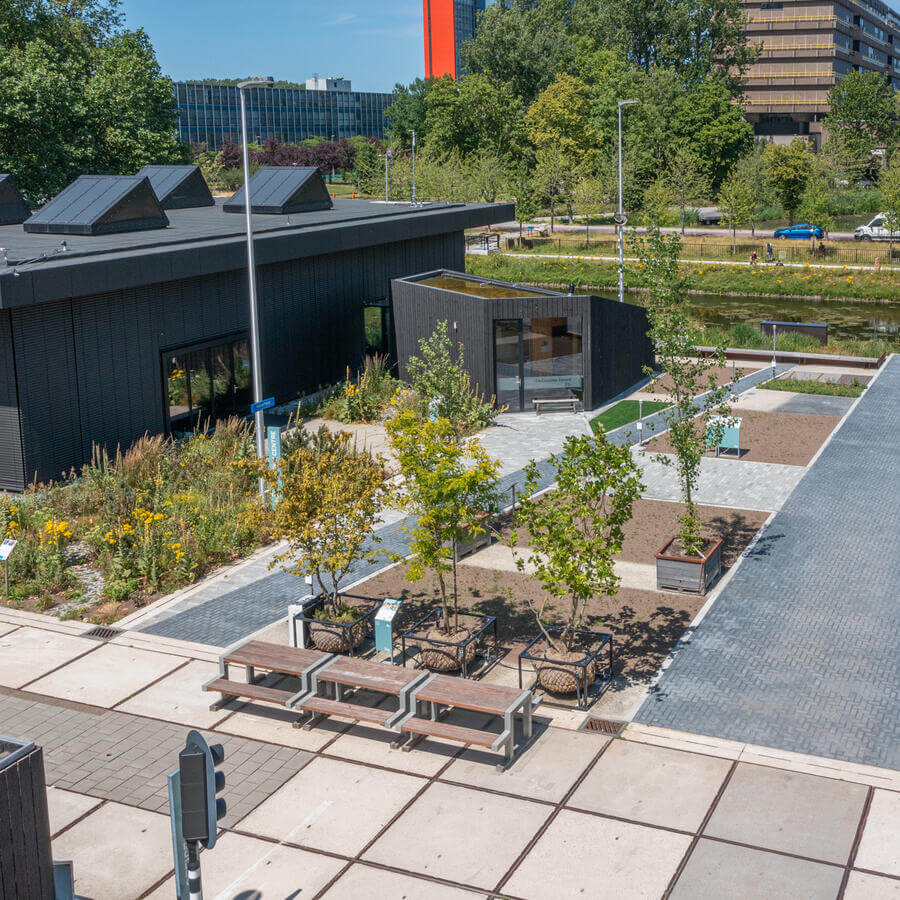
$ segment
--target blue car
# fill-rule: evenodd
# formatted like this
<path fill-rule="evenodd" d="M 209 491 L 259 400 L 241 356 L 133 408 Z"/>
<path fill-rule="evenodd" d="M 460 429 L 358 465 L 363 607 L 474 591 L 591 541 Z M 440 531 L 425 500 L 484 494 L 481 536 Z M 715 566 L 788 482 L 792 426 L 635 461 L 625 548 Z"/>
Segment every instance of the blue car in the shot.
<path fill-rule="evenodd" d="M 824 236 L 824 231 L 821 227 L 808 224 L 801 223 L 795 224 L 787 228 L 776 230 L 773 235 L 777 239 L 822 239 Z"/>

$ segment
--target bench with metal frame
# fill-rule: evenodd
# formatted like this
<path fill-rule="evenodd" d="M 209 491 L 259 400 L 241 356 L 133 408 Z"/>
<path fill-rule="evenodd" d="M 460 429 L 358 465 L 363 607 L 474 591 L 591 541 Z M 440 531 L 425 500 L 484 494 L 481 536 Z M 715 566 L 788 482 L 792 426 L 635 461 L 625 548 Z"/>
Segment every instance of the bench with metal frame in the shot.
<path fill-rule="evenodd" d="M 426 737 L 435 737 L 481 747 L 503 754 L 503 762 L 496 766 L 501 771 L 512 762 L 515 751 L 515 726 L 517 718 L 522 720 L 525 741 L 531 738 L 533 726 L 532 717 L 533 710 L 541 701 L 541 697 L 533 697 L 531 690 L 521 691 L 507 686 L 479 683 L 445 675 L 432 675 L 412 691 L 409 713 L 398 721 L 398 729 L 410 737 L 405 743 L 398 741 L 393 745 L 408 751 Z M 451 708 L 503 716 L 503 729 L 499 734 L 487 730 L 456 725 L 442 720 L 442 716 Z"/>
<path fill-rule="evenodd" d="M 532 401 L 534 406 L 536 415 L 540 415 L 543 406 L 561 405 L 570 409 L 573 414 L 577 414 L 578 398 L 574 397 L 540 398 L 536 398 Z"/>

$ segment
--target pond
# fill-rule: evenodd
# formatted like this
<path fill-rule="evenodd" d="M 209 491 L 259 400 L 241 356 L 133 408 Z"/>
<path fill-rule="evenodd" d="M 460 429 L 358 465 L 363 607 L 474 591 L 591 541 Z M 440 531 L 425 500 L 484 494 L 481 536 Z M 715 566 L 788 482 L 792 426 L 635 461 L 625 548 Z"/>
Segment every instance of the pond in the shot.
<path fill-rule="evenodd" d="M 735 323 L 746 322 L 757 325 L 762 320 L 822 322 L 829 324 L 829 337 L 838 341 L 879 339 L 891 342 L 900 347 L 900 303 L 873 303 L 780 299 L 761 296 L 732 297 L 719 295 L 694 295 L 691 302 L 696 316 L 703 325 L 727 328 Z M 636 294 L 630 300 L 643 305 L 646 297 Z"/>

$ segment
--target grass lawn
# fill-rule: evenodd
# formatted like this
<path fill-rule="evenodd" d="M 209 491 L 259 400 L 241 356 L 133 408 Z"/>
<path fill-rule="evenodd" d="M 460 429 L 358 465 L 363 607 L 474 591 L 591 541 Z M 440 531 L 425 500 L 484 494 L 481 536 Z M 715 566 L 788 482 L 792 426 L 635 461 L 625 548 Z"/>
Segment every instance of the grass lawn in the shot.
<path fill-rule="evenodd" d="M 848 397 L 859 397 L 866 386 L 858 383 L 848 385 L 807 380 L 785 379 L 769 380 L 757 386 L 763 389 L 821 395 Z"/>
<path fill-rule="evenodd" d="M 599 424 L 607 431 L 610 431 L 637 420 L 639 415 L 639 401 L 633 400 L 622 400 L 601 414 L 593 418 L 590 423 L 595 433 Z M 645 400 L 641 405 L 644 417 L 649 416 L 671 405 L 666 402 Z"/>

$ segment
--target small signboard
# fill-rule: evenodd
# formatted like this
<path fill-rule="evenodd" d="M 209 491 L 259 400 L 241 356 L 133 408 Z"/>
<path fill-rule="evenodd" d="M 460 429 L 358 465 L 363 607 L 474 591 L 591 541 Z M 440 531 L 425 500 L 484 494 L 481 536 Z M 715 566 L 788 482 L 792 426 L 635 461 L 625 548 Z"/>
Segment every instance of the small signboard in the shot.
<path fill-rule="evenodd" d="M 376 653 L 386 653 L 390 655 L 392 665 L 394 661 L 393 621 L 401 605 L 401 600 L 389 598 L 384 601 L 375 616 L 375 645 Z"/>
<path fill-rule="evenodd" d="M 252 414 L 253 414 L 275 407 L 275 400 L 273 396 L 260 401 L 257 403 L 252 403 L 250 408 Z"/>
<path fill-rule="evenodd" d="M 8 560 L 17 544 L 17 541 L 13 539 L 5 539 L 0 545 L 0 561 L 4 561 Z"/>

